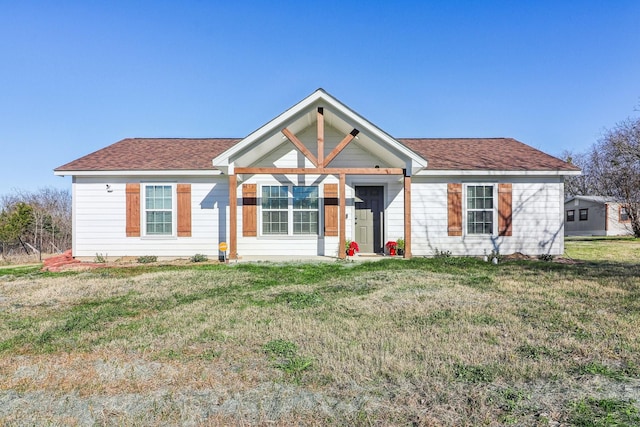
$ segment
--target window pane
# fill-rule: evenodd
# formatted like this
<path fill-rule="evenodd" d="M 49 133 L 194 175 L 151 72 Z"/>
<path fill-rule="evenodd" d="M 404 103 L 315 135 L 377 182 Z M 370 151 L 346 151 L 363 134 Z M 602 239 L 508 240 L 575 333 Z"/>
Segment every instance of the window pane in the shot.
<path fill-rule="evenodd" d="M 293 209 L 318 209 L 318 187 L 314 186 L 293 186 Z"/>
<path fill-rule="evenodd" d="M 492 185 L 483 185 L 473 186 L 469 185 L 467 189 L 467 234 L 493 234 L 493 223 L 494 189 Z"/>
<path fill-rule="evenodd" d="M 620 221 L 628 221 L 629 219 L 629 213 L 627 208 L 625 207 L 620 207 Z"/>
<path fill-rule="evenodd" d="M 152 186 L 148 186 L 146 187 L 145 188 L 145 205 L 147 209 L 153 209 L 155 208 L 154 201 L 154 187 Z"/>
<path fill-rule="evenodd" d="M 580 209 L 579 212 L 579 217 L 580 221 L 584 221 L 588 220 L 588 209 Z"/>
<path fill-rule="evenodd" d="M 284 211 L 263 211 L 262 217 L 263 221 L 262 222 L 263 234 L 288 234 L 288 212 Z"/>
<path fill-rule="evenodd" d="M 262 205 L 263 209 L 287 209 L 288 201 L 287 186 L 262 186 Z"/>
<path fill-rule="evenodd" d="M 173 189 L 171 185 L 145 185 L 145 206 L 146 234 L 151 235 L 172 235 L 172 219 L 173 215 L 172 196 Z"/>
<path fill-rule="evenodd" d="M 297 211 L 293 213 L 294 219 L 293 230 L 294 234 L 317 234 L 318 230 L 318 211 Z"/>
<path fill-rule="evenodd" d="M 293 198 L 293 234 L 318 234 L 318 186 L 295 186 L 292 188 Z"/>
<path fill-rule="evenodd" d="M 262 189 L 262 234 L 288 234 L 288 186 L 263 186 Z"/>
<path fill-rule="evenodd" d="M 171 195 L 172 190 L 170 186 L 165 186 L 163 189 L 163 194 L 162 198 L 163 202 L 163 208 L 166 209 L 171 209 L 172 207 L 172 202 L 171 198 L 172 194 Z"/>
<path fill-rule="evenodd" d="M 146 209 L 172 209 L 172 186 L 155 186 L 151 185 L 145 187 L 145 205 Z"/>
<path fill-rule="evenodd" d="M 161 235 L 172 234 L 172 212 L 160 211 L 147 211 L 146 216 L 146 230 L 147 234 L 152 235 Z"/>

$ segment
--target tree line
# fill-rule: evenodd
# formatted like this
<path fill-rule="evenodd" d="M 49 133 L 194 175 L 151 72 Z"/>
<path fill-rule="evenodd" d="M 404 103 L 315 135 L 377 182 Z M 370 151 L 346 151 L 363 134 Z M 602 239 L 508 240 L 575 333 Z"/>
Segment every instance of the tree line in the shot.
<path fill-rule="evenodd" d="M 565 159 L 582 169 L 582 175 L 568 178 L 565 182 L 565 194 L 569 196 L 578 195 L 603 196 L 620 203 L 626 207 L 635 237 L 640 237 L 640 118 L 629 118 L 619 123 L 611 129 L 606 130 L 601 138 L 587 152 L 577 153 L 565 152 Z"/>
<path fill-rule="evenodd" d="M 71 194 L 69 190 L 62 190 L 48 187 L 32 192 L 17 190 L 12 194 L 0 196 L 0 255 L 3 259 L 8 256 L 23 254 L 41 256 L 46 253 L 59 253 L 71 248 L 72 241 Z"/>

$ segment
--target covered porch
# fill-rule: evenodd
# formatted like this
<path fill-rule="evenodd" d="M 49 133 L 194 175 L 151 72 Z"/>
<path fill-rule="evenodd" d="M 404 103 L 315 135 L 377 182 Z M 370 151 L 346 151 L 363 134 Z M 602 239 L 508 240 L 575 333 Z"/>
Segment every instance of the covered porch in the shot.
<path fill-rule="evenodd" d="M 289 191 L 289 206 L 296 190 L 310 185 L 314 186 L 317 199 L 317 221 L 316 228 L 318 240 L 326 238 L 327 245 L 337 245 L 336 257 L 343 258 L 347 256 L 343 248 L 348 240 L 355 240 L 357 234 L 367 227 L 364 223 L 363 194 L 378 187 L 387 192 L 393 187 L 393 199 L 387 194 L 376 208 L 387 221 L 387 225 L 394 234 L 385 233 L 385 222 L 377 225 L 372 252 L 381 252 L 385 240 L 394 240 L 401 236 L 404 240 L 404 258 L 411 258 L 411 191 L 412 175 L 426 166 L 425 160 L 323 91 L 319 90 L 265 125 L 213 160 L 213 165 L 228 176 L 229 196 L 228 246 L 230 259 L 237 259 L 239 240 L 247 248 L 262 247 L 264 253 L 267 249 L 284 252 L 295 250 L 295 243 L 304 241 L 304 236 L 293 236 L 293 226 L 289 223 L 289 234 L 282 236 L 272 235 L 265 212 L 270 209 L 265 200 L 271 190 L 279 185 L 283 192 Z M 309 242 L 313 237 L 310 232 L 305 243 L 308 256 Z M 328 250 L 319 248 L 316 255 L 325 255 Z M 393 214 L 388 211 L 391 201 Z"/>

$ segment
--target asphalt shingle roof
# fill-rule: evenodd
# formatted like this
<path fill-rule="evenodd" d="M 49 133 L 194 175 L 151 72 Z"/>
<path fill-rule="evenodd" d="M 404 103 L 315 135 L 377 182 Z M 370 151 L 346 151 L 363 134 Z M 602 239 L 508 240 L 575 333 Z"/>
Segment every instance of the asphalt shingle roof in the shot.
<path fill-rule="evenodd" d="M 241 140 L 240 138 L 207 138 L 203 139 L 181 138 L 127 138 L 54 169 L 58 171 L 92 171 L 153 170 L 214 170 L 212 159 Z"/>
<path fill-rule="evenodd" d="M 130 171 L 151 170 L 214 170 L 211 160 L 242 140 L 239 138 L 127 138 L 59 167 L 55 171 Z M 570 164 L 511 138 L 400 138 L 396 139 L 428 161 L 428 170 L 498 170 L 538 171 L 560 170 L 567 171 L 580 170 L 575 166 Z"/>
<path fill-rule="evenodd" d="M 399 138 L 398 140 L 415 152 L 428 160 L 428 169 L 433 170 L 539 170 L 546 171 L 551 170 L 578 171 L 577 167 L 516 140 L 511 138 Z"/>

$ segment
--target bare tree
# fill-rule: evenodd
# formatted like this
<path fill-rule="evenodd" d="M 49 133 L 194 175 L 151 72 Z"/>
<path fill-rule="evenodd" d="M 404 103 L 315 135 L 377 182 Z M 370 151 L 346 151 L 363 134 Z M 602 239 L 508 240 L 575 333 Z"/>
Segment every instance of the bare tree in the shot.
<path fill-rule="evenodd" d="M 5 227 L 5 232 L 0 234 L 3 245 L 3 252 L 12 242 L 8 221 L 10 213 L 15 211 L 16 206 L 25 205 L 29 207 L 30 225 L 23 230 L 17 238 L 23 248 L 29 247 L 36 248 L 38 253 L 53 253 L 62 251 L 71 247 L 71 195 L 69 191 L 52 188 L 44 188 L 34 192 L 17 191 L 13 194 L 2 196 L 0 202 L 0 212 L 5 214 L 4 226 L 0 222 L 0 228 Z"/>
<path fill-rule="evenodd" d="M 591 153 L 577 153 L 569 151 L 564 151 L 562 157 L 564 160 L 580 168 L 582 172 L 581 175 L 575 176 L 569 176 L 565 178 L 565 196 L 586 195 L 591 195 L 595 194 L 597 185 L 595 177 L 591 168 Z"/>
<path fill-rule="evenodd" d="M 636 119 L 628 119 L 618 124 L 612 129 L 607 131 L 604 135 L 594 146 L 589 157 L 589 173 L 592 177 L 595 187 L 595 194 L 611 197 L 627 207 L 631 224 L 635 237 L 640 237 L 640 118 Z"/>

